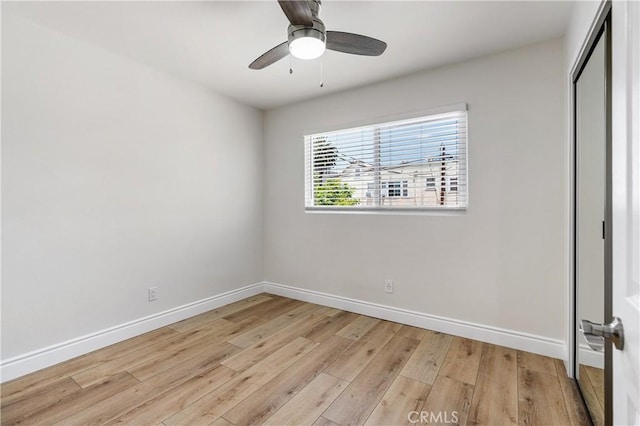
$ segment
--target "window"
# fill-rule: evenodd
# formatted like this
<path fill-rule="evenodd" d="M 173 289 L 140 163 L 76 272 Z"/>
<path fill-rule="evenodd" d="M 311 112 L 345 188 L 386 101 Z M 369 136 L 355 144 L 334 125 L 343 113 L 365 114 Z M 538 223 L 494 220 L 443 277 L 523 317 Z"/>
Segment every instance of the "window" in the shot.
<path fill-rule="evenodd" d="M 457 192 L 458 190 L 458 178 L 456 177 L 451 177 L 450 180 L 450 189 L 448 189 L 452 192 Z"/>
<path fill-rule="evenodd" d="M 307 210 L 340 209 L 354 210 L 403 209 L 463 209 L 467 207 L 467 108 L 463 106 L 453 111 L 409 119 L 321 133 L 305 135 L 305 205 Z"/>
<path fill-rule="evenodd" d="M 408 197 L 408 181 L 391 181 L 383 183 L 383 189 L 386 189 L 386 191 L 383 191 L 383 196 L 394 197 Z"/>

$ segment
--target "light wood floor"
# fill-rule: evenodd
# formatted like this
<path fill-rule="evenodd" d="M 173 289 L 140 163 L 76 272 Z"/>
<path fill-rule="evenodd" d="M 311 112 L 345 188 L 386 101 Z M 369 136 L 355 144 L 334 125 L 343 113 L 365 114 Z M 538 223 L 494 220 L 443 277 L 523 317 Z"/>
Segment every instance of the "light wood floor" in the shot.
<path fill-rule="evenodd" d="M 605 405 L 604 390 L 604 370 L 581 364 L 579 368 L 580 383 L 583 390 L 584 398 L 592 419 L 595 426 L 604 426 L 604 409 Z"/>
<path fill-rule="evenodd" d="M 385 425 L 408 424 L 410 411 L 423 412 L 422 424 L 465 424 L 588 425 L 589 421 L 574 383 L 568 379 L 561 361 L 528 353 L 271 295 L 262 294 L 203 314 L 29 375 L 2 385 L 2 424 L 52 424 L 75 425 L 106 424 L 163 425 L 235 425 L 258 424 L 341 425 L 354 424 Z M 420 414 L 412 414 L 412 420 L 420 420 Z"/>

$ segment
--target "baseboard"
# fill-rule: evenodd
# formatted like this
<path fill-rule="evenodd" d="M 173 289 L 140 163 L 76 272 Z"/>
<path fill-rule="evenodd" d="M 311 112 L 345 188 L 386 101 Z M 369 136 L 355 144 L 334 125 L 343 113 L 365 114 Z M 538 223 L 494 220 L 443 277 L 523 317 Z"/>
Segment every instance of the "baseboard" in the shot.
<path fill-rule="evenodd" d="M 269 282 L 264 282 L 264 292 L 322 305 L 374 317 L 468 338 L 560 359 L 566 359 L 565 341 L 525 333 L 437 316 L 419 312 L 347 298 L 315 291 L 307 290 Z"/>
<path fill-rule="evenodd" d="M 494 327 L 388 306 L 343 297 L 269 282 L 263 282 L 237 289 L 100 331 L 8 359 L 0 361 L 0 383 L 7 381 L 136 336 L 165 326 L 199 314 L 264 292 L 361 314 L 499 345 L 561 359 L 566 359 L 566 349 L 563 341 L 501 328 Z"/>
<path fill-rule="evenodd" d="M 596 368 L 604 369 L 604 352 L 598 352 L 593 350 L 587 345 L 583 343 L 580 343 L 579 348 L 579 363 Z"/>
<path fill-rule="evenodd" d="M 8 359 L 0 361 L 0 383 L 7 381 L 90 352 L 182 320 L 263 292 L 263 283 L 257 283 L 184 305 L 113 327 Z"/>

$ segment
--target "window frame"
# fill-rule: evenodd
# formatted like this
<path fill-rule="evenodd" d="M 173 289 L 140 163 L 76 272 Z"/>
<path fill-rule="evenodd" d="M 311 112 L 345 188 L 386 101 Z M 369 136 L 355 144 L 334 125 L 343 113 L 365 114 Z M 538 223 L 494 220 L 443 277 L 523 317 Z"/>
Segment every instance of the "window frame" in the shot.
<path fill-rule="evenodd" d="M 305 179 L 304 183 L 305 203 L 304 208 L 306 213 L 317 213 L 394 214 L 456 215 L 465 213 L 469 209 L 470 201 L 469 178 L 470 174 L 469 167 L 469 153 L 468 149 L 469 135 L 469 121 L 467 103 L 461 103 L 440 108 L 436 108 L 416 113 L 388 116 L 377 119 L 321 128 L 310 131 L 305 131 L 303 135 L 305 160 L 304 167 Z M 465 136 L 463 141 L 458 145 L 464 148 L 464 173 L 457 175 L 458 181 L 456 195 L 460 194 L 460 187 L 464 185 L 466 201 L 463 205 L 454 206 L 448 205 L 414 206 L 382 205 L 325 206 L 307 205 L 310 193 L 313 201 L 312 165 L 313 161 L 313 150 L 308 148 L 307 138 L 319 134 L 352 130 L 362 127 L 372 127 L 378 125 L 383 126 L 392 122 L 425 118 L 455 112 L 463 112 L 465 116 Z M 394 200 L 406 198 L 402 196 L 382 197 L 382 187 L 380 197 Z M 432 191 L 438 187 L 425 187 L 424 191 Z M 448 191 L 450 187 L 450 178 L 447 178 L 446 185 Z M 401 184 L 403 180 L 398 180 Z"/>

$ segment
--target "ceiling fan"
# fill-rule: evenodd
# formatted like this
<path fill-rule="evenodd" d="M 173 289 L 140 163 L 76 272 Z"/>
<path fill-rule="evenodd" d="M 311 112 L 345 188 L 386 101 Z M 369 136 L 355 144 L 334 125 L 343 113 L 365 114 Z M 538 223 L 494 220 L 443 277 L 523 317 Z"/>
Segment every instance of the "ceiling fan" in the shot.
<path fill-rule="evenodd" d="M 384 52 L 387 46 L 385 42 L 369 37 L 357 34 L 337 31 L 326 31 L 325 26 L 319 16 L 321 0 L 277 0 L 290 23 L 288 30 L 288 40 L 269 50 L 255 60 L 249 65 L 249 69 L 262 69 L 276 62 L 290 54 L 299 59 L 314 59 L 320 57 L 326 49 L 352 54 L 370 56 L 379 56 Z"/>

